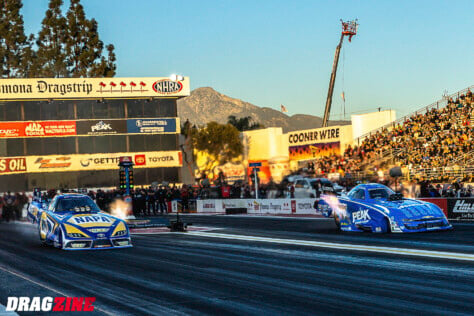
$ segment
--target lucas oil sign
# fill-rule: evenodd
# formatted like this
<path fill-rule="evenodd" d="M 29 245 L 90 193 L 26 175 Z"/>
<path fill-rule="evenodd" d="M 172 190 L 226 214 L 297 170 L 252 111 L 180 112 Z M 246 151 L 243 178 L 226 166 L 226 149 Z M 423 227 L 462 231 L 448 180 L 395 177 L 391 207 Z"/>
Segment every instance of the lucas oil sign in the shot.
<path fill-rule="evenodd" d="M 27 171 L 26 160 L 25 158 L 3 158 L 5 159 L 0 159 L 0 174 L 3 173 L 25 172 Z"/>

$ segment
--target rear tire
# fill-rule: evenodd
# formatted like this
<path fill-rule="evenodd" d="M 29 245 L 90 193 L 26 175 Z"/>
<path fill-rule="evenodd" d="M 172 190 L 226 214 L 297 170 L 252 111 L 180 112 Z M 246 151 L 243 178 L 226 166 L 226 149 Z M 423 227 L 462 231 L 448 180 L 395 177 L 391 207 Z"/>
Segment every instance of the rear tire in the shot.
<path fill-rule="evenodd" d="M 341 229 L 341 225 L 339 216 L 335 213 L 334 214 L 334 220 L 336 225 L 339 230 Z"/>

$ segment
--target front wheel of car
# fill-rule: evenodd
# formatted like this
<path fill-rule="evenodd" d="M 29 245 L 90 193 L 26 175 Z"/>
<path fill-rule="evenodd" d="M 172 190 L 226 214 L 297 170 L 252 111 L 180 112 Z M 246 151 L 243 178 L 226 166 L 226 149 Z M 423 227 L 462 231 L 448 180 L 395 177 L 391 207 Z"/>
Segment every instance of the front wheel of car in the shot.
<path fill-rule="evenodd" d="M 391 228 L 390 221 L 389 219 L 385 217 L 384 219 L 385 229 L 382 230 L 386 233 L 391 233 Z"/>
<path fill-rule="evenodd" d="M 46 235 L 45 233 L 45 238 L 42 237 L 41 230 L 42 220 L 40 219 L 38 223 L 38 233 L 41 245 L 46 246 L 47 244 L 46 239 Z"/>
<path fill-rule="evenodd" d="M 61 232 L 59 242 L 59 248 L 62 249 L 64 248 L 64 232 L 62 229 Z"/>

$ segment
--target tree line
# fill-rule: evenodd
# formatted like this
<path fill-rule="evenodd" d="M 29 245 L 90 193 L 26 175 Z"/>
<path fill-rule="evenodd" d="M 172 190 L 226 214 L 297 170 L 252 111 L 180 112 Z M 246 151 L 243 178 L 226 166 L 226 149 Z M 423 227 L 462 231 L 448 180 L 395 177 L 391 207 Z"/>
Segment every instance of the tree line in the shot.
<path fill-rule="evenodd" d="M 24 21 L 20 11 L 23 6 L 22 0 L 0 0 L 0 70 L 2 78 L 77 77 L 114 77 L 116 70 L 116 59 L 113 44 L 105 45 L 100 39 L 98 29 L 98 23 L 94 18 L 88 19 L 79 0 L 70 0 L 70 4 L 65 16 L 62 11 L 63 0 L 50 0 L 38 34 L 25 35 Z"/>
<path fill-rule="evenodd" d="M 236 116 L 230 115 L 226 124 L 220 124 L 214 121 L 208 122 L 205 126 L 197 127 L 187 119 L 181 127 L 181 133 L 185 139 L 184 143 L 181 147 L 183 154 L 184 162 L 188 167 L 191 175 L 193 172 L 191 166 L 196 160 L 196 151 L 203 152 L 207 155 L 207 162 L 199 172 L 209 173 L 216 160 L 220 166 L 224 165 L 229 162 L 235 162 L 244 152 L 243 144 L 240 132 L 258 129 L 265 128 L 263 124 L 253 121 L 252 116 L 237 118 Z M 192 157 L 188 157 L 186 152 L 192 152 Z"/>

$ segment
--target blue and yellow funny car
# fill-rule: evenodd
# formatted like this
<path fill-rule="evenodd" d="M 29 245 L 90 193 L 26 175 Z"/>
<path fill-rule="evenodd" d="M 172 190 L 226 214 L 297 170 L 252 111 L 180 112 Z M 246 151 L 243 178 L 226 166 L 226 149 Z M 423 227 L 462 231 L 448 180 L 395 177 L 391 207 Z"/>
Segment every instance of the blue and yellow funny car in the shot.
<path fill-rule="evenodd" d="M 49 204 L 38 201 L 33 201 L 30 205 L 28 211 L 28 217 L 33 223 L 37 223 L 39 233 L 39 237 L 42 244 L 48 245 L 67 250 L 124 248 L 132 246 L 129 229 L 125 221 L 101 211 L 97 205 L 89 196 L 80 194 L 64 194 L 55 196 Z"/>
<path fill-rule="evenodd" d="M 326 195 L 322 197 L 318 204 L 318 209 L 327 217 L 334 217 L 336 224 L 340 230 L 344 231 L 388 233 L 393 232 L 418 232 L 442 230 L 447 230 L 452 228 L 444 213 L 437 205 L 419 200 L 405 198 L 400 194 L 381 184 L 362 184 L 355 187 L 345 196 L 337 196 Z"/>

